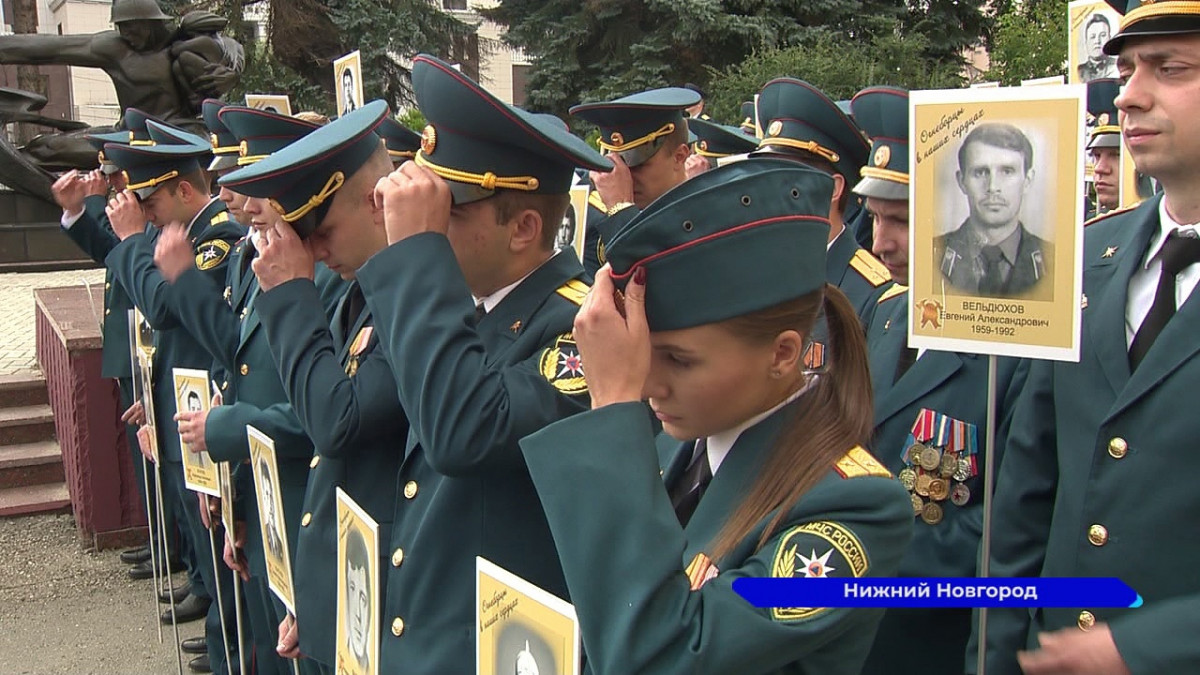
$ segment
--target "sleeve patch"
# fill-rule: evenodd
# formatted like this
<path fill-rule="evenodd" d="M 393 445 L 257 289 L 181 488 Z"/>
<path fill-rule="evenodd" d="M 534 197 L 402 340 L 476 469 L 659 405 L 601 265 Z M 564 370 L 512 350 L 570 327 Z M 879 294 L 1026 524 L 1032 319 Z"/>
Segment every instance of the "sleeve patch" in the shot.
<path fill-rule="evenodd" d="M 872 455 L 861 447 L 856 447 L 851 450 L 836 463 L 835 470 L 844 478 L 852 478 L 864 476 L 872 476 L 892 478 L 891 472 Z"/>
<path fill-rule="evenodd" d="M 877 302 L 877 304 L 882 304 L 886 301 L 901 295 L 908 291 L 908 287 L 901 284 L 895 284 L 883 293 Z"/>
<path fill-rule="evenodd" d="M 572 396 L 586 394 L 588 390 L 581 358 L 572 333 L 565 333 L 557 337 L 554 346 L 544 350 L 539 360 L 539 372 L 554 388 L 563 393 Z"/>
<path fill-rule="evenodd" d="M 817 521 L 796 526 L 786 531 L 777 547 L 770 575 L 777 578 L 806 578 L 861 577 L 868 571 L 869 563 L 865 548 L 853 532 L 841 524 L 830 521 Z M 771 608 L 772 617 L 775 621 L 786 622 L 804 621 L 824 613 L 828 608 L 793 608 Z"/>
<path fill-rule="evenodd" d="M 229 254 L 231 247 L 227 241 L 220 239 L 214 239 L 200 244 L 196 250 L 196 265 L 199 270 L 206 271 L 215 268 L 225 261 Z"/>
<path fill-rule="evenodd" d="M 557 289 L 557 293 L 577 306 L 581 306 L 590 288 L 587 284 L 577 279 L 572 279 Z"/>
<path fill-rule="evenodd" d="M 880 287 L 892 279 L 890 273 L 883 263 L 866 250 L 859 248 L 850 262 L 850 266 L 874 287 Z"/>

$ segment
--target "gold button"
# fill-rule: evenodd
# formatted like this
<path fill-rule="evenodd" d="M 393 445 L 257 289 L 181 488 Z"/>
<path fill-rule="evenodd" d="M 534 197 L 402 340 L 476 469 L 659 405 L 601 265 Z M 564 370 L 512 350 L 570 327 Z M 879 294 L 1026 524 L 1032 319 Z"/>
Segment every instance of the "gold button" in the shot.
<path fill-rule="evenodd" d="M 404 552 L 402 548 L 397 548 L 393 553 L 391 559 L 392 563 L 394 567 L 398 567 L 402 564 L 404 557 Z"/>
<path fill-rule="evenodd" d="M 1090 630 L 1096 624 L 1096 617 L 1090 612 L 1085 610 L 1080 612 L 1077 620 L 1077 624 L 1080 629 L 1084 631 Z"/>
<path fill-rule="evenodd" d="M 244 364 L 243 363 L 240 367 L 240 373 L 243 377 L 244 376 L 248 375 L 249 369 L 248 365 Z"/>
<path fill-rule="evenodd" d="M 314 455 L 310 462 L 310 469 L 315 469 L 318 465 L 320 460 L 319 456 Z"/>
<path fill-rule="evenodd" d="M 403 490 L 404 496 L 408 499 L 413 499 L 416 495 L 418 491 L 418 483 L 415 481 L 408 481 L 405 485 Z"/>
<path fill-rule="evenodd" d="M 1096 546 L 1102 546 L 1108 541 L 1108 532 L 1104 526 L 1097 524 L 1092 524 L 1088 530 L 1088 539 L 1090 543 Z"/>
<path fill-rule="evenodd" d="M 105 316 L 107 316 L 111 314 L 111 310 L 106 308 L 104 311 Z"/>
<path fill-rule="evenodd" d="M 391 630 L 394 636 L 398 637 L 402 635 L 404 631 L 405 627 L 403 619 L 399 617 L 393 619 L 391 626 Z"/>
<path fill-rule="evenodd" d="M 312 513 L 305 513 L 303 516 L 301 521 L 302 527 L 307 527 L 311 523 L 312 517 Z"/>
<path fill-rule="evenodd" d="M 1116 437 L 1111 439 L 1108 445 L 1108 452 L 1114 459 L 1121 459 L 1127 454 L 1128 448 L 1127 442 L 1122 438 Z"/>

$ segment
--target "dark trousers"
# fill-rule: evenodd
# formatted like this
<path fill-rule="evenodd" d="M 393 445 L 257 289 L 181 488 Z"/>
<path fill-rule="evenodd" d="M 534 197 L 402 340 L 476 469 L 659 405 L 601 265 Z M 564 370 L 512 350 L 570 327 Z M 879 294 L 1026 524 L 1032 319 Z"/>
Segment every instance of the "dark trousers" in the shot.
<path fill-rule="evenodd" d="M 137 427 L 126 424 L 126 436 L 131 457 L 137 489 L 142 500 L 140 504 L 149 504 L 148 520 L 151 534 L 158 531 L 157 486 L 153 466 L 144 460 L 139 448 L 136 435 Z M 176 514 L 176 499 L 166 499 L 163 504 L 164 517 L 167 528 L 166 532 L 167 548 L 171 560 L 177 563 L 181 560 L 179 535 Z M 120 405 L 122 413 L 133 404 L 132 378 L 117 378 Z M 156 539 L 153 547 L 158 561 L 161 567 L 161 550 Z M 149 480 L 146 480 L 146 468 L 150 470 Z M 147 491 L 150 497 L 147 503 Z"/>

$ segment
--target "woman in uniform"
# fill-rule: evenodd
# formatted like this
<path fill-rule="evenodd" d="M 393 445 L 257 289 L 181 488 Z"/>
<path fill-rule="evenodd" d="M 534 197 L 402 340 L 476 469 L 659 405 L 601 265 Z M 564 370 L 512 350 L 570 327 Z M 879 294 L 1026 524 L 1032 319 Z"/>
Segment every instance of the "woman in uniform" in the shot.
<path fill-rule="evenodd" d="M 752 159 L 710 171 L 677 187 L 643 211 L 614 237 L 594 286 L 574 323 L 579 354 L 545 355 L 582 358 L 593 410 L 556 423 L 522 440 L 523 452 L 548 518 L 579 620 L 588 668 L 595 673 L 858 673 L 870 647 L 882 609 L 755 608 L 732 590 L 739 577 L 884 577 L 895 573 L 912 532 L 911 504 L 902 486 L 863 448 L 872 428 L 869 372 L 864 339 L 850 302 L 823 279 L 832 178 L 821 172 L 777 159 Z M 829 326 L 830 345 L 813 345 L 807 337 L 822 312 Z M 656 439 L 645 399 L 664 430 Z"/>

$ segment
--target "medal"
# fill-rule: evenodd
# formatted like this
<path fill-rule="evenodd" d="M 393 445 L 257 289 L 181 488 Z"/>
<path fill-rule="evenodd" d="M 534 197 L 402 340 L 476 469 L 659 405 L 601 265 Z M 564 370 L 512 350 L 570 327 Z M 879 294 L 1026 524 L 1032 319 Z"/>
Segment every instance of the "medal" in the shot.
<path fill-rule="evenodd" d="M 950 478 L 953 474 L 957 466 L 957 458 L 954 454 L 947 452 L 942 455 L 939 470 L 939 475 L 943 478 Z"/>
<path fill-rule="evenodd" d="M 911 503 L 914 511 L 914 515 L 918 516 L 922 514 L 924 507 L 924 502 L 921 497 L 915 494 L 911 494 L 910 497 Z"/>
<path fill-rule="evenodd" d="M 938 449 L 926 446 L 920 453 L 920 466 L 927 471 L 936 471 L 940 466 L 942 455 Z"/>
<path fill-rule="evenodd" d="M 918 442 L 908 447 L 905 458 L 907 463 L 914 466 L 919 465 L 922 453 L 927 447 Z"/>
<path fill-rule="evenodd" d="M 930 525 L 935 525 L 941 522 L 943 518 L 943 510 L 938 504 L 932 502 L 925 504 L 921 513 L 921 517 L 923 521 Z"/>
<path fill-rule="evenodd" d="M 960 507 L 966 505 L 971 496 L 970 490 L 962 483 L 957 483 L 951 492 L 950 499 L 952 503 Z"/>
<path fill-rule="evenodd" d="M 915 492 L 919 495 L 925 497 L 929 496 L 929 490 L 932 479 L 928 474 L 922 474 L 917 477 L 915 483 Z"/>
<path fill-rule="evenodd" d="M 949 485 L 945 479 L 939 478 L 935 478 L 930 481 L 929 488 L 929 497 L 935 501 L 943 501 L 948 497 L 950 492 Z"/>
<path fill-rule="evenodd" d="M 953 473 L 953 478 L 958 481 L 962 482 L 965 481 L 971 477 L 971 464 L 969 460 L 964 458 L 959 458 L 956 463 L 956 467 Z"/>
<path fill-rule="evenodd" d="M 916 472 L 911 468 L 906 467 L 899 472 L 898 477 L 899 480 L 906 490 L 911 492 L 915 486 L 916 478 Z"/>

